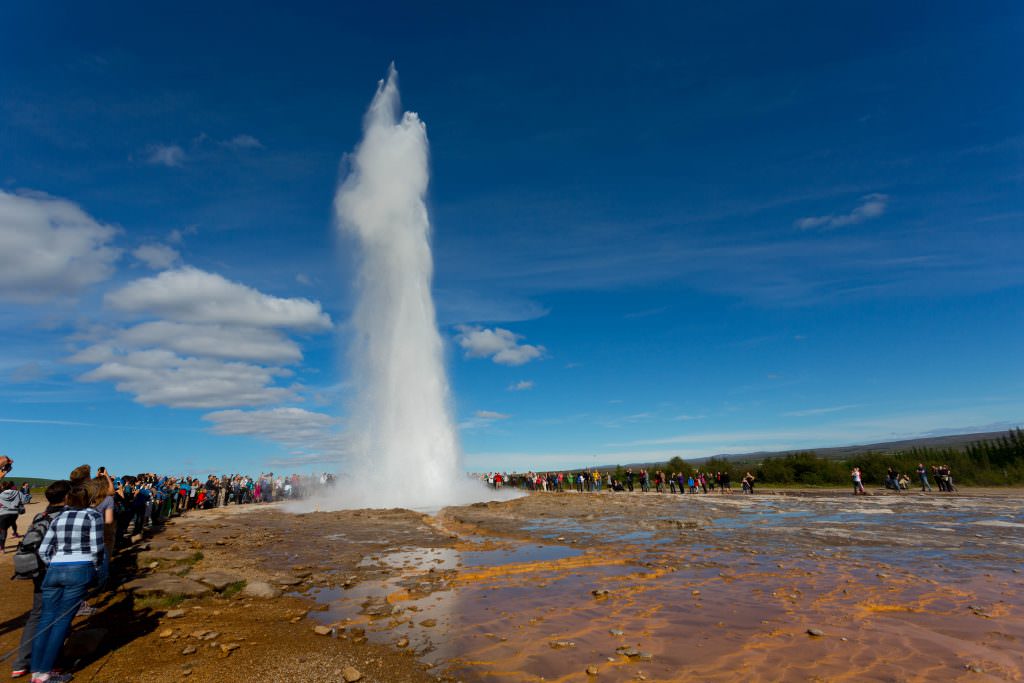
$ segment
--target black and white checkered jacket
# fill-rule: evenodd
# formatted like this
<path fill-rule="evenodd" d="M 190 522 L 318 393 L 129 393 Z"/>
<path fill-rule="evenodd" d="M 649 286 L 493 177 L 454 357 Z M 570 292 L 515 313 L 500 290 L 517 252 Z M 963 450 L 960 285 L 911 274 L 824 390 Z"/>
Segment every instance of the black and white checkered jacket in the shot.
<path fill-rule="evenodd" d="M 99 568 L 104 550 L 103 525 L 103 517 L 95 510 L 90 508 L 82 509 L 72 509 L 68 508 L 53 520 L 38 549 L 39 556 L 48 564 L 91 562 Z"/>

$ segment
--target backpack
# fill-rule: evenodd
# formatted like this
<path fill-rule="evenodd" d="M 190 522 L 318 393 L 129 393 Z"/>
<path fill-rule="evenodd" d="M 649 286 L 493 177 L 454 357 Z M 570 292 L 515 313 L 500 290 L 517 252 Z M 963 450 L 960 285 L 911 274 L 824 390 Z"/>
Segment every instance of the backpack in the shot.
<path fill-rule="evenodd" d="M 13 557 L 14 573 L 11 578 L 23 580 L 34 579 L 42 576 L 46 569 L 46 565 L 39 556 L 38 549 L 53 520 L 51 516 L 44 513 L 39 513 L 34 518 L 30 526 L 23 536 Z"/>

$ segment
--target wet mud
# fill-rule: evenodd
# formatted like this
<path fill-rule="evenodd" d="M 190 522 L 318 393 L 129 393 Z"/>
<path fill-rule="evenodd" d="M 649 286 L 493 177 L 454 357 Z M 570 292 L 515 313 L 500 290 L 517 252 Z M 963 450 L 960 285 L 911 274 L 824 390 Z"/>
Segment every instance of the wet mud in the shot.
<path fill-rule="evenodd" d="M 293 515 L 276 506 L 230 508 L 188 515 L 151 541 L 139 558 L 140 573 L 167 571 L 152 554 L 201 551 L 201 560 L 176 572 L 187 578 L 218 569 L 250 583 L 267 581 L 283 594 L 267 599 L 221 594 L 184 601 L 185 618 L 229 634 L 243 646 L 237 653 L 269 680 L 339 680 L 342 665 L 356 665 L 365 681 L 849 681 L 1015 681 L 1024 679 L 1024 491 L 973 490 L 957 495 L 892 494 L 855 497 L 839 492 L 778 492 L 754 495 L 602 494 L 542 493 L 510 501 L 451 508 L 429 515 L 406 510 L 365 510 Z M 190 680 L 222 680 L 222 653 L 180 662 L 189 631 L 159 614 L 150 629 L 105 658 L 103 675 L 83 680 L 132 680 L 132 658 L 145 657 L 150 680 L 181 680 L 180 666 L 188 666 Z"/>

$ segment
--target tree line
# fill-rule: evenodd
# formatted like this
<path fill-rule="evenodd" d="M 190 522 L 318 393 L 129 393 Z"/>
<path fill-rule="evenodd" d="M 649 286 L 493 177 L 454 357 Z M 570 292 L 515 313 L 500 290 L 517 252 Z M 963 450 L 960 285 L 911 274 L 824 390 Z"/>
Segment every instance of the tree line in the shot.
<path fill-rule="evenodd" d="M 802 485 L 808 486 L 847 485 L 851 480 L 851 469 L 859 466 L 865 483 L 882 485 L 889 467 L 909 476 L 913 486 L 918 481 L 916 473 L 919 462 L 929 468 L 929 480 L 935 485 L 930 469 L 931 465 L 949 465 L 956 484 L 987 486 L 1024 485 L 1024 430 L 1017 428 L 998 438 L 974 442 L 960 448 L 917 447 L 893 452 L 870 451 L 843 459 L 820 458 L 814 451 L 797 452 L 756 461 L 715 458 L 696 464 L 676 456 L 662 466 L 651 466 L 650 471 L 681 472 L 686 476 L 696 471 L 707 472 L 728 471 L 733 482 L 737 482 L 749 471 L 760 484 Z"/>

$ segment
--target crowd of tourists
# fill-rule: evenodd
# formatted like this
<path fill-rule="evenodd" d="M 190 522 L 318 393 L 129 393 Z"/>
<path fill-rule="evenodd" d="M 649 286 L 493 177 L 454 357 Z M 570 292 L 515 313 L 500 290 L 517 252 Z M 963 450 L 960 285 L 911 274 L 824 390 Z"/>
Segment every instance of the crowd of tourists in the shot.
<path fill-rule="evenodd" d="M 560 492 L 574 490 L 581 493 L 608 491 L 648 492 L 690 494 L 713 493 L 727 494 L 733 492 L 731 477 L 729 471 L 704 472 L 698 471 L 688 474 L 677 472 L 650 471 L 642 467 L 635 473 L 632 468 L 627 468 L 620 478 L 613 471 L 587 470 L 577 472 L 523 473 L 488 473 L 482 478 L 490 487 L 499 488 L 509 486 L 523 490 Z M 754 493 L 755 476 L 747 471 L 741 482 L 743 493 Z"/>
<path fill-rule="evenodd" d="M 6 545 L 8 529 L 19 542 L 13 556 L 14 578 L 32 580 L 33 604 L 12 663 L 12 679 L 31 675 L 31 683 L 58 683 L 71 680 L 71 675 L 57 668 L 60 653 L 74 617 L 93 613 L 86 599 L 111 583 L 111 559 L 120 548 L 151 527 L 158 527 L 173 516 L 224 505 L 259 504 L 307 496 L 319 487 L 332 486 L 334 478 L 326 473 L 318 477 L 282 476 L 268 473 L 257 476 L 233 475 L 199 477 L 146 474 L 115 476 L 100 467 L 94 477 L 89 464 L 73 469 L 68 479 L 52 482 L 44 491 L 47 507 L 35 516 L 20 536 L 16 524 L 32 499 L 31 487 L 4 481 L 0 489 L 0 547 L 4 553 L 10 552 Z M 11 459 L 0 455 L 0 482 L 10 470 Z"/>
<path fill-rule="evenodd" d="M 929 492 L 933 490 L 929 480 L 929 473 L 936 484 L 940 492 L 953 492 L 957 490 L 953 482 L 952 470 L 947 464 L 927 466 L 923 463 L 919 463 L 915 471 L 916 476 L 922 492 Z M 898 492 L 909 490 L 911 485 L 911 477 L 891 467 L 887 469 L 884 481 L 884 488 Z M 855 467 L 851 473 L 854 489 L 854 494 L 865 494 L 860 469 Z"/>
<path fill-rule="evenodd" d="M 481 479 L 494 488 L 511 487 L 529 491 L 560 492 L 573 490 L 577 492 L 626 491 L 691 494 L 704 493 L 732 494 L 731 474 L 727 471 L 703 472 L 698 470 L 692 473 L 653 471 L 640 467 L 637 472 L 628 467 L 620 477 L 616 472 L 591 469 L 573 472 L 525 473 L 508 473 L 494 472 L 482 475 Z M 953 492 L 957 490 L 954 484 L 951 468 L 946 464 L 927 466 L 920 462 L 915 473 L 922 492 L 932 492 L 930 478 L 935 481 L 940 492 Z M 912 477 L 889 467 L 883 480 L 885 488 L 898 492 L 910 490 Z M 866 495 L 861 468 L 853 467 L 851 475 L 855 495 Z M 756 477 L 747 471 L 740 481 L 743 493 L 754 494 Z"/>

